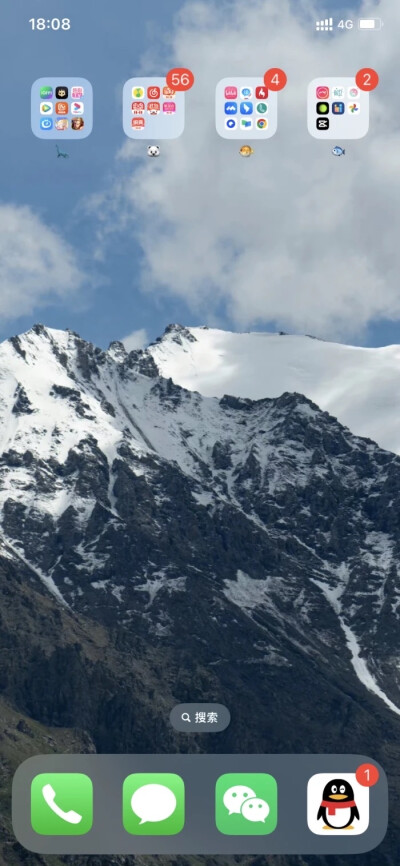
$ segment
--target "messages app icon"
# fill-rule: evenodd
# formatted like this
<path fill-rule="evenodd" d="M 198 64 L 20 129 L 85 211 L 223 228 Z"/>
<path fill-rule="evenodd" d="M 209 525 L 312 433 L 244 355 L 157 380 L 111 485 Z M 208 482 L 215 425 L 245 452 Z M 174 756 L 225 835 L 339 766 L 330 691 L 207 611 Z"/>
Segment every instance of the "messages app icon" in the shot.
<path fill-rule="evenodd" d="M 275 778 L 269 774 L 257 773 L 234 773 L 221 775 L 216 782 L 215 805 L 216 826 L 220 832 L 226 835 L 266 835 L 272 833 L 277 825 L 277 784 Z"/>
<path fill-rule="evenodd" d="M 175 773 L 138 773 L 128 776 L 125 780 L 123 786 L 123 825 L 126 831 L 133 835 L 175 835 L 181 832 L 184 826 L 185 816 L 185 791 L 183 779 Z"/>

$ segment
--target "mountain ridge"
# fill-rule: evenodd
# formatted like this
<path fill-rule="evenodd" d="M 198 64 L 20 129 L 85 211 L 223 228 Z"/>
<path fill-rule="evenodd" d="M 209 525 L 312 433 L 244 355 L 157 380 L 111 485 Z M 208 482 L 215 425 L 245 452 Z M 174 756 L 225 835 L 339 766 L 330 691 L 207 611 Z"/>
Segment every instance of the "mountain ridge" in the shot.
<path fill-rule="evenodd" d="M 351 432 L 304 395 L 289 392 L 256 400 L 241 396 L 205 397 L 159 375 L 154 358 L 145 351 L 126 352 L 118 342 L 102 351 L 75 334 L 38 327 L 0 345 L 0 591 L 4 597 L 3 640 L 14 652 L 0 655 L 0 676 L 6 701 L 39 725 L 82 728 L 96 750 L 113 752 L 183 750 L 365 752 L 386 764 L 399 754 L 399 588 L 400 458 Z M 219 737 L 195 738 L 185 745 L 170 729 L 167 716 L 174 703 L 200 699 L 221 701 L 231 708 L 232 724 Z M 381 858 L 364 862 L 395 863 L 388 848 Z M 26 622 L 20 635 L 17 623 Z"/>

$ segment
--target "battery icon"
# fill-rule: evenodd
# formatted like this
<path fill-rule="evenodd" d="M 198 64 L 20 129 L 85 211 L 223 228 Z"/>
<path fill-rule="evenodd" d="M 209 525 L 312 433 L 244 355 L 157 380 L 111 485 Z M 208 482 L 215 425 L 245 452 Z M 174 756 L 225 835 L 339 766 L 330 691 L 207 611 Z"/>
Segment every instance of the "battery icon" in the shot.
<path fill-rule="evenodd" d="M 381 18 L 361 18 L 358 22 L 358 26 L 360 30 L 377 30 L 381 29 L 382 23 Z"/>

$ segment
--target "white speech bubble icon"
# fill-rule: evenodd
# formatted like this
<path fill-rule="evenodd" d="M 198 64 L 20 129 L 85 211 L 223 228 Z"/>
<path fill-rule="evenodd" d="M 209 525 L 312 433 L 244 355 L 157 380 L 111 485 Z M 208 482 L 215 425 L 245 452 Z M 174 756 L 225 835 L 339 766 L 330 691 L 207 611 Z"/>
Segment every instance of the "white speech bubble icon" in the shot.
<path fill-rule="evenodd" d="M 175 810 L 177 803 L 175 795 L 169 788 L 161 784 L 151 783 L 140 787 L 133 794 L 131 800 L 131 807 L 133 812 L 141 819 L 140 824 L 148 822 L 157 822 L 165 820 L 171 816 Z"/>
<path fill-rule="evenodd" d="M 241 812 L 244 818 L 252 822 L 264 822 L 269 814 L 270 810 L 268 803 L 264 800 L 257 797 L 244 801 Z"/>
<path fill-rule="evenodd" d="M 253 798 L 257 797 L 255 793 L 250 787 L 243 785 L 237 785 L 228 789 L 223 796 L 223 802 L 229 813 L 229 815 L 234 814 L 240 814 L 243 805 L 247 799 Z"/>

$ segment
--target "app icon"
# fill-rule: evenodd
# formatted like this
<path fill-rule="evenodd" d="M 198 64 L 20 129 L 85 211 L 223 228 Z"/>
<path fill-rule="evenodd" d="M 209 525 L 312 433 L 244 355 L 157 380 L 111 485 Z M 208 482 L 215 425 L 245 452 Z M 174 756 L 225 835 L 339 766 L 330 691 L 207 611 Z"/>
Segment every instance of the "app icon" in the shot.
<path fill-rule="evenodd" d="M 318 117 L 316 121 L 316 128 L 319 130 L 329 130 L 329 118 L 325 117 Z"/>
<path fill-rule="evenodd" d="M 333 102 L 332 105 L 332 113 L 337 115 L 341 115 L 344 114 L 345 106 L 343 102 L 339 101 L 340 102 Z"/>
<path fill-rule="evenodd" d="M 136 99 L 142 99 L 144 96 L 144 88 L 140 86 L 138 86 L 132 88 L 132 96 Z"/>
<path fill-rule="evenodd" d="M 53 112 L 53 104 L 49 102 L 41 102 L 40 107 L 40 113 L 43 114 L 52 114 Z"/>
<path fill-rule="evenodd" d="M 133 101 L 131 107 L 131 109 L 134 115 L 140 115 L 144 114 L 145 108 L 145 103 L 141 101 Z"/>
<path fill-rule="evenodd" d="M 166 114 L 174 114 L 176 111 L 176 103 L 174 102 L 169 101 L 163 103 L 163 113 Z"/>
<path fill-rule="evenodd" d="M 268 92 L 267 88 L 263 85 L 264 86 L 260 86 L 256 87 L 255 92 L 256 99 L 263 100 L 267 99 L 268 97 Z"/>
<path fill-rule="evenodd" d="M 82 86 L 73 86 L 71 89 L 71 98 L 74 100 L 80 100 L 83 98 L 84 94 L 84 87 Z"/>
<path fill-rule="evenodd" d="M 243 115 L 251 115 L 253 112 L 253 106 L 252 102 L 248 101 L 244 101 L 240 103 L 240 113 Z"/>
<path fill-rule="evenodd" d="M 238 106 L 237 107 L 237 102 L 227 101 L 229 102 L 225 102 L 225 114 L 231 114 L 229 115 L 237 114 Z"/>
<path fill-rule="evenodd" d="M 251 87 L 245 86 L 240 89 L 240 93 L 241 99 L 245 100 L 251 98 L 252 94 L 252 89 Z"/>
<path fill-rule="evenodd" d="M 74 117 L 71 122 L 71 126 L 72 130 L 78 131 L 83 129 L 84 127 L 84 119 L 81 117 Z"/>
<path fill-rule="evenodd" d="M 40 88 L 40 99 L 43 100 L 49 100 L 53 98 L 53 88 L 50 86 L 44 86 Z"/>
<path fill-rule="evenodd" d="M 55 128 L 59 131 L 64 131 L 68 129 L 69 127 L 69 122 L 67 118 L 60 118 L 56 120 L 55 124 Z"/>
<path fill-rule="evenodd" d="M 316 97 L 320 100 L 325 100 L 329 98 L 329 87 L 327 86 L 318 86 L 316 89 Z"/>
<path fill-rule="evenodd" d="M 225 89 L 224 93 L 225 99 L 230 100 L 236 99 L 237 97 L 238 92 L 237 87 L 233 86 L 226 86 Z"/>
<path fill-rule="evenodd" d="M 175 96 L 175 90 L 171 88 L 168 86 L 164 86 L 163 89 L 163 98 L 168 99 L 173 99 Z"/>
<path fill-rule="evenodd" d="M 328 103 L 324 101 L 317 103 L 316 108 L 317 113 L 322 115 L 324 114 L 328 114 L 329 112 L 329 103 Z"/>
<path fill-rule="evenodd" d="M 152 101 L 154 102 L 149 102 L 147 106 L 147 110 L 150 115 L 158 115 L 160 112 L 160 102 L 156 101 Z"/>
<path fill-rule="evenodd" d="M 41 118 L 40 123 L 40 129 L 46 131 L 51 130 L 53 127 L 53 120 L 50 118 Z"/>
<path fill-rule="evenodd" d="M 249 130 L 252 128 L 253 124 L 253 119 L 241 118 L 241 120 L 240 125 L 242 129 Z"/>
<path fill-rule="evenodd" d="M 64 115 L 68 114 L 69 107 L 68 106 L 68 102 L 57 102 L 55 105 L 55 110 L 56 114 L 60 115 Z"/>
<path fill-rule="evenodd" d="M 93 787 L 91 779 L 86 775 L 78 773 L 44 773 L 36 776 L 33 780 L 31 786 L 31 825 L 33 830 L 40 835 L 57 836 L 84 835 L 90 831 L 93 821 Z"/>
<path fill-rule="evenodd" d="M 360 104 L 359 102 L 356 102 L 348 104 L 347 108 L 349 113 L 351 114 L 355 114 L 359 113 L 360 109 Z"/>
<path fill-rule="evenodd" d="M 76 115 L 82 115 L 84 112 L 84 103 L 81 101 L 75 101 L 71 103 L 71 114 Z"/>
<path fill-rule="evenodd" d="M 332 98 L 335 99 L 343 99 L 344 95 L 344 87 L 342 86 L 337 86 L 332 88 Z"/>
<path fill-rule="evenodd" d="M 267 112 L 268 108 L 267 103 L 263 102 L 258 102 L 260 103 L 257 103 L 256 109 L 259 114 L 264 114 Z"/>
<path fill-rule="evenodd" d="M 229 129 L 230 130 L 236 129 L 237 125 L 237 121 L 234 117 L 230 117 L 225 120 L 225 128 Z"/>
<path fill-rule="evenodd" d="M 151 100 L 156 100 L 160 98 L 160 87 L 156 86 L 151 86 L 147 88 L 147 98 Z"/>
<path fill-rule="evenodd" d="M 60 99 L 63 100 L 68 98 L 68 87 L 64 86 L 60 86 L 56 87 L 55 92 L 56 99 Z"/>
<path fill-rule="evenodd" d="M 311 776 L 307 788 L 307 821 L 309 829 L 316 835 L 326 835 L 328 839 L 332 836 L 341 835 L 349 836 L 362 834 L 369 826 L 369 788 L 359 784 L 355 774 L 349 773 L 343 773 L 332 774 L 322 773 Z"/>
<path fill-rule="evenodd" d="M 145 119 L 142 117 L 134 117 L 133 119 L 132 117 L 131 125 L 133 129 L 141 130 L 144 129 L 145 125 Z"/>
<path fill-rule="evenodd" d="M 256 124 L 257 128 L 262 130 L 266 129 L 268 125 L 268 121 L 264 118 L 258 118 Z"/>
<path fill-rule="evenodd" d="M 138 773 L 129 775 L 124 781 L 123 788 L 123 825 L 126 831 L 133 835 L 175 835 L 181 832 L 184 826 L 185 816 L 185 792 L 184 783 L 181 777 L 173 773 Z"/>
<path fill-rule="evenodd" d="M 348 89 L 348 98 L 351 99 L 355 99 L 359 97 L 360 92 L 358 88 L 354 86 L 353 86 L 349 88 Z"/>
<path fill-rule="evenodd" d="M 225 835 L 267 835 L 274 831 L 277 825 L 277 784 L 275 778 L 269 774 L 259 773 L 232 773 L 220 776 L 217 781 L 215 795 L 215 816 L 217 829 Z"/>

